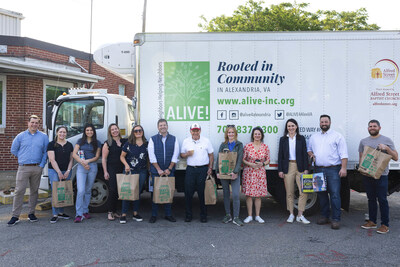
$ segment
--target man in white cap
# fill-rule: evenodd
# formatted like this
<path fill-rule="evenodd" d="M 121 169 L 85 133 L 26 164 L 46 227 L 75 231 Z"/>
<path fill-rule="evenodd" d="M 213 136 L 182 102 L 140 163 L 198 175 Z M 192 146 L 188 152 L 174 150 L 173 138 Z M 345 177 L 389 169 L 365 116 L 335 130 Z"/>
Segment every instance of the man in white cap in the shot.
<path fill-rule="evenodd" d="M 185 180 L 185 199 L 186 213 L 185 222 L 190 222 L 192 219 L 192 201 L 195 190 L 197 192 L 200 204 L 200 220 L 203 224 L 207 222 L 207 213 L 204 195 L 205 183 L 206 177 L 212 173 L 212 169 L 214 157 L 213 154 L 214 151 L 211 142 L 206 137 L 200 137 L 201 131 L 201 126 L 197 123 L 193 123 L 190 128 L 191 136 L 185 139 L 182 144 L 181 153 L 181 158 L 187 158 L 187 164 Z"/>

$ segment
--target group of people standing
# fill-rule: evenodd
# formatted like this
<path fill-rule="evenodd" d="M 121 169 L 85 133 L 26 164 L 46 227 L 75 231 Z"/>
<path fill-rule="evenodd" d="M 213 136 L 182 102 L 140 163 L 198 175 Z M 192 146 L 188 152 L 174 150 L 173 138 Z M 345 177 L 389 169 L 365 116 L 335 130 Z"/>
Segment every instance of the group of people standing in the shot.
<path fill-rule="evenodd" d="M 154 185 L 154 180 L 163 175 L 174 176 L 179 155 L 187 160 L 185 183 L 185 223 L 193 220 L 192 203 L 194 192 L 197 191 L 200 204 L 200 222 L 207 223 L 207 208 L 205 204 L 204 193 L 206 178 L 213 173 L 214 150 L 208 138 L 201 136 L 201 126 L 197 123 L 193 123 L 190 128 L 191 137 L 184 139 L 180 150 L 177 138 L 168 132 L 168 123 L 164 118 L 157 121 L 158 133 L 147 140 L 142 125 L 135 125 L 128 139 L 123 139 L 117 124 L 109 124 L 107 141 L 103 145 L 97 140 L 95 127 L 89 123 L 85 126 L 82 136 L 74 146 L 66 140 L 68 128 L 64 126 L 57 127 L 55 140 L 49 143 L 46 135 L 38 131 L 39 118 L 33 114 L 28 120 L 28 129 L 17 136 L 13 142 L 11 151 L 18 159 L 19 166 L 16 181 L 16 189 L 10 226 L 19 222 L 25 190 L 29 181 L 31 189 L 28 219 L 32 222 L 38 221 L 34 213 L 42 169 L 49 157 L 49 176 L 50 182 L 70 179 L 73 159 L 78 163 L 76 178 L 77 187 L 75 223 L 79 223 L 86 219 L 90 219 L 89 208 L 92 187 L 97 173 L 97 161 L 102 153 L 102 165 L 105 179 L 109 181 L 108 220 L 112 221 L 118 218 L 121 224 L 126 224 L 129 210 L 133 211 L 132 218 L 137 221 L 143 220 L 139 213 L 140 199 L 135 201 L 122 200 L 122 215 L 117 214 L 118 193 L 116 177 L 118 173 L 126 173 L 139 174 L 139 191 L 140 193 L 151 170 L 150 186 Z M 310 171 L 309 158 L 314 162 L 315 172 L 323 173 L 326 178 L 327 191 L 318 192 L 322 216 L 316 224 L 330 224 L 332 229 L 340 229 L 341 209 L 340 189 L 341 177 L 347 176 L 347 146 L 343 136 L 330 128 L 331 118 L 327 115 L 320 115 L 320 131 L 312 135 L 307 143 L 305 137 L 300 135 L 297 121 L 293 119 L 286 120 L 284 134 L 279 140 L 278 165 L 278 173 L 280 178 L 284 179 L 287 208 L 289 212 L 288 223 L 299 222 L 305 224 L 311 223 L 304 217 L 307 195 L 301 191 L 300 176 Z M 251 142 L 245 145 L 238 140 L 238 134 L 234 125 L 227 125 L 224 135 L 224 139 L 217 152 L 237 152 L 236 164 L 228 179 L 221 179 L 223 190 L 225 214 L 221 222 L 234 224 L 241 226 L 254 220 L 260 223 L 266 222 L 260 217 L 261 198 L 267 196 L 267 180 L 265 167 L 270 164 L 270 150 L 264 142 L 264 133 L 261 127 L 252 128 Z M 380 179 L 364 177 L 368 200 L 369 214 L 369 221 L 361 227 L 366 229 L 377 228 L 377 199 L 380 207 L 382 224 L 377 233 L 387 233 L 389 229 L 389 209 L 386 195 L 388 184 L 388 167 Z M 368 125 L 369 137 L 361 140 L 359 149 L 360 159 L 365 145 L 380 149 L 392 156 L 393 160 L 398 161 L 398 155 L 392 140 L 379 134 L 380 126 L 379 121 L 371 120 Z M 247 217 L 242 221 L 239 216 L 240 204 L 240 186 L 242 181 L 242 192 L 246 197 Z M 66 219 L 70 218 L 62 208 L 53 208 L 50 223 L 56 223 L 59 218 Z M 177 221 L 172 215 L 172 204 L 164 204 L 164 218 L 172 223 Z M 153 202 L 150 223 L 157 222 L 159 204 Z M 298 214 L 294 215 L 294 197 L 296 183 L 299 191 Z M 233 201 L 233 216 L 231 215 L 230 196 L 231 190 Z M 220 175 L 218 165 L 216 171 L 218 179 Z M 243 177 L 240 176 L 243 165 Z M 255 214 L 253 218 L 253 202 Z"/>

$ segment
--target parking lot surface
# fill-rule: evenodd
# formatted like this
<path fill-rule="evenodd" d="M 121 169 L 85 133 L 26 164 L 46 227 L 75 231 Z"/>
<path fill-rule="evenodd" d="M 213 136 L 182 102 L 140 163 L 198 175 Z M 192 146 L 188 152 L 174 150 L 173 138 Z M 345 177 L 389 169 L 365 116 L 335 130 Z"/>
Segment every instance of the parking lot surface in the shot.
<path fill-rule="evenodd" d="M 221 223 L 224 213 L 221 191 L 217 205 L 208 207 L 208 223 L 200 223 L 197 196 L 194 201 L 194 217 L 191 223 L 184 222 L 184 197 L 182 193 L 176 193 L 173 206 L 173 213 L 178 222 L 172 223 L 163 219 L 163 208 L 159 210 L 158 221 L 154 224 L 148 223 L 151 207 L 150 194 L 146 192 L 143 196 L 140 213 L 144 218 L 144 222 L 135 222 L 129 217 L 128 222 L 122 226 L 118 220 L 111 222 L 107 220 L 107 214 L 93 214 L 93 218 L 77 224 L 68 219 L 50 225 L 51 211 L 36 212 L 39 219 L 37 223 L 29 223 L 25 214 L 21 216 L 21 223 L 9 228 L 6 223 L 10 219 L 11 205 L 0 205 L 0 266 L 224 266 L 320 266 L 325 265 L 348 266 L 400 266 L 400 192 L 389 196 L 390 214 L 390 232 L 385 235 L 378 234 L 373 230 L 365 230 L 360 228 L 367 212 L 367 202 L 365 194 L 352 192 L 350 212 L 342 212 L 341 230 L 333 230 L 327 225 L 317 225 L 318 214 L 307 217 L 312 223 L 308 226 L 298 223 L 286 224 L 287 212 L 271 198 L 263 199 L 261 216 L 265 221 L 265 225 L 253 221 L 240 228 L 232 223 L 226 224 Z M 240 216 L 243 220 L 247 215 L 244 198 L 242 196 Z M 70 207 L 65 210 L 70 215 L 74 215 L 74 208 Z"/>

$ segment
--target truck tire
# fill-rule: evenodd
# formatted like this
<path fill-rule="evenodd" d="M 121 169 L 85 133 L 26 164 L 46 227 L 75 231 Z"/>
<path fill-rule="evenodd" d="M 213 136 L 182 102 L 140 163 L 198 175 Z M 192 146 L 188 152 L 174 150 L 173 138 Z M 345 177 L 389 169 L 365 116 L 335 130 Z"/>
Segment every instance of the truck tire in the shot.
<path fill-rule="evenodd" d="M 317 213 L 319 210 L 320 209 L 318 195 L 317 193 L 308 193 L 307 195 L 307 199 L 304 214 L 307 216 L 313 215 Z M 298 209 L 299 191 L 297 187 L 296 185 L 294 203 L 294 207 L 297 211 Z"/>
<path fill-rule="evenodd" d="M 286 209 L 286 192 L 284 184 L 283 179 L 279 178 L 278 172 L 273 170 L 267 172 L 267 183 L 269 192 L 274 198 L 281 206 L 282 208 Z M 307 194 L 308 198 L 307 200 L 304 214 L 308 216 L 309 215 L 313 215 L 319 211 L 319 201 L 318 196 L 315 192 L 311 194 Z M 297 211 L 298 207 L 298 199 L 299 193 L 298 188 L 299 187 L 295 186 L 295 190 L 294 207 Z"/>
<path fill-rule="evenodd" d="M 109 187 L 108 184 L 104 178 L 104 175 L 101 168 L 100 170 L 100 167 L 92 188 L 92 195 L 91 200 L 89 206 L 90 212 L 95 213 L 99 213 L 106 212 L 108 208 L 109 191 Z"/>

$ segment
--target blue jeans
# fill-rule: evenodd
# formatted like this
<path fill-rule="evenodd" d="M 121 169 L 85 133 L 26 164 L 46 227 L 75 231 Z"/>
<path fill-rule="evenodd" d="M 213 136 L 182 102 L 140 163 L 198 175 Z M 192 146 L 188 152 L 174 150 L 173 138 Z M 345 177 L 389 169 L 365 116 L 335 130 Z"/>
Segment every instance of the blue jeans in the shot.
<path fill-rule="evenodd" d="M 132 201 L 126 200 L 122 200 L 122 214 L 127 214 L 128 211 L 131 205 L 131 202 L 133 202 L 133 210 L 134 212 L 138 212 L 140 204 L 140 193 L 142 190 L 148 174 L 148 170 L 146 169 L 144 169 L 139 171 L 139 200 Z"/>
<path fill-rule="evenodd" d="M 163 204 L 157 204 L 153 202 L 153 192 L 151 193 L 152 205 L 152 216 L 157 217 L 158 213 L 158 206 Z M 171 203 L 168 203 L 164 204 L 164 210 L 165 216 L 171 216 L 172 214 L 172 205 Z M 154 187 L 154 179 L 160 175 L 156 174 L 153 174 L 153 173 L 151 174 L 152 178 L 152 184 Z M 171 177 L 175 176 L 174 175 L 174 173 L 172 173 L 168 176 Z"/>
<path fill-rule="evenodd" d="M 241 178 L 239 173 L 237 178 L 235 180 L 221 179 L 220 179 L 223 189 L 224 202 L 225 214 L 231 214 L 230 209 L 230 191 L 229 184 L 230 182 L 232 188 L 233 206 L 233 216 L 234 218 L 239 217 L 240 205 L 240 182 Z"/>
<path fill-rule="evenodd" d="M 54 182 L 58 182 L 59 180 L 59 178 L 57 172 L 53 169 L 48 169 L 48 175 L 50 182 L 52 188 L 53 181 Z M 63 207 L 59 208 L 52 207 L 52 214 L 55 215 L 61 214 L 64 213 L 64 209 Z M 71 178 L 71 171 L 70 173 L 66 180 L 70 180 Z M 62 171 L 62 174 L 65 174 L 66 171 Z"/>
<path fill-rule="evenodd" d="M 380 212 L 381 216 L 381 224 L 385 225 L 389 227 L 389 207 L 387 199 L 388 183 L 388 175 L 382 175 L 379 179 L 375 179 L 371 177 L 364 176 L 364 183 L 367 195 L 368 201 L 369 216 L 369 220 L 377 224 L 377 199 L 379 203 Z"/>
<path fill-rule="evenodd" d="M 319 199 L 320 201 L 321 215 L 326 218 L 330 218 L 330 210 L 332 210 L 332 220 L 339 222 L 341 218 L 341 198 L 340 194 L 341 184 L 341 179 L 339 173 L 341 166 L 334 166 L 336 167 L 322 168 L 316 168 L 316 173 L 323 172 L 326 178 L 327 186 L 327 191 L 322 192 L 318 192 Z M 329 192 L 329 197 L 327 196 Z"/>
<path fill-rule="evenodd" d="M 185 179 L 185 203 L 186 217 L 192 218 L 192 201 L 195 190 L 197 192 L 200 205 L 200 218 L 207 218 L 207 209 L 205 203 L 204 191 L 205 189 L 205 181 L 207 176 L 208 166 L 199 167 L 195 167 L 187 166 L 186 170 Z"/>
<path fill-rule="evenodd" d="M 90 169 L 86 170 L 83 166 L 79 164 L 77 169 L 76 178 L 77 186 L 76 209 L 76 216 L 83 216 L 83 214 L 89 212 L 89 206 L 91 198 L 91 191 L 98 171 L 97 162 L 92 162 L 94 163 L 89 163 Z"/>

